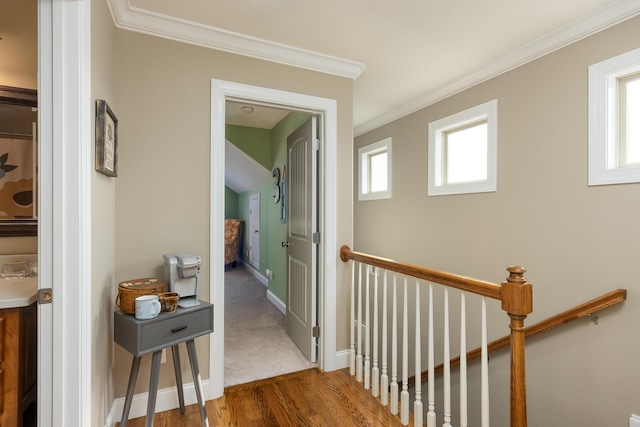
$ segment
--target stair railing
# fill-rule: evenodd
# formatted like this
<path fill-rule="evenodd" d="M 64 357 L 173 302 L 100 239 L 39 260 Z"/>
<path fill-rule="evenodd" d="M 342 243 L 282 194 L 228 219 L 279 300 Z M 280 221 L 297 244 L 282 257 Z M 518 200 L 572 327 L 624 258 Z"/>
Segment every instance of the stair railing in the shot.
<path fill-rule="evenodd" d="M 429 302 L 429 328 L 432 333 L 433 317 L 433 283 L 445 286 L 445 325 L 444 402 L 443 407 L 444 427 L 451 427 L 450 368 L 448 349 L 448 288 L 461 289 L 461 312 L 464 313 L 465 292 L 482 296 L 482 315 L 481 408 L 480 427 L 489 427 L 488 394 L 488 358 L 486 324 L 486 298 L 500 300 L 502 308 L 510 318 L 511 368 L 510 418 L 512 427 L 527 427 L 526 405 L 525 340 L 524 320 L 532 311 L 532 287 L 523 276 L 525 269 L 517 266 L 507 268 L 509 275 L 506 281 L 499 284 L 382 258 L 350 250 L 349 246 L 343 246 L 339 254 L 343 262 L 352 261 L 351 321 L 366 327 L 363 347 L 361 327 L 351 329 L 350 371 L 358 381 L 364 381 L 365 388 L 373 387 L 372 392 L 376 396 L 382 391 L 381 402 L 386 405 L 385 389 L 388 383 L 388 368 L 386 362 L 387 277 L 386 271 L 402 274 L 404 278 L 402 308 L 403 315 L 402 324 L 402 390 L 400 394 L 400 419 L 405 426 L 409 423 L 408 363 L 408 277 L 416 278 L 415 289 L 416 296 L 415 307 L 415 374 L 422 378 L 420 363 L 422 349 L 420 327 L 420 280 L 428 282 Z M 375 333 L 371 334 L 369 270 L 372 266 L 383 270 L 383 292 L 382 371 L 378 365 L 378 304 L 375 300 L 373 325 Z M 394 273 L 392 288 L 392 359 L 389 407 L 392 413 L 397 414 L 397 407 L 399 387 L 397 383 L 397 288 L 396 277 Z M 428 385 L 426 422 L 428 427 L 435 427 L 436 420 L 433 381 L 429 381 Z M 421 381 L 415 381 L 414 425 L 423 426 Z M 429 332 L 428 353 L 428 378 L 434 378 L 433 334 Z M 466 399 L 466 373 L 461 378 L 461 403 Z M 374 299 L 378 296 L 379 274 L 374 275 Z M 466 426 L 466 404 L 460 412 L 461 426 Z M 365 299 L 362 298 L 362 269 L 365 265 Z M 461 348 L 464 348 L 465 331 L 461 329 Z M 371 357 L 371 335 L 374 339 L 373 361 Z M 365 319 L 361 316 L 364 302 Z M 461 325 L 466 323 L 462 314 Z"/>

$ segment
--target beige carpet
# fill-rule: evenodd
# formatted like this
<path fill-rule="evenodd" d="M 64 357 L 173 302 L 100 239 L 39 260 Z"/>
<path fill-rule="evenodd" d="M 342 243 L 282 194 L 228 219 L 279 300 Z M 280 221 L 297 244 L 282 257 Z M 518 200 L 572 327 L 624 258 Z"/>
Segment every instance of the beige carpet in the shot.
<path fill-rule="evenodd" d="M 228 268 L 225 275 L 225 387 L 280 375 L 305 369 L 316 366 L 309 361 L 288 336 L 285 330 L 285 317 L 266 297 L 267 288 L 239 265 L 236 269 Z"/>

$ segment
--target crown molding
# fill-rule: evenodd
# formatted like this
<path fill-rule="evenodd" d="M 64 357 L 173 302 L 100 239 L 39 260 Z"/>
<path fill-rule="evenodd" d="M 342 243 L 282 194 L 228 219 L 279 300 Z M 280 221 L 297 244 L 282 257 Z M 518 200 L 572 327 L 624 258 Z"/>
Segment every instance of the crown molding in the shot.
<path fill-rule="evenodd" d="M 128 0 L 106 0 L 108 4 L 115 26 L 119 28 L 231 53 L 310 70 L 353 79 L 357 78 L 365 69 L 364 64 L 357 62 L 273 42 L 189 21 L 131 6 Z"/>
<path fill-rule="evenodd" d="M 399 119 L 437 102 L 532 61 L 613 26 L 640 14 L 640 7 L 637 0 L 622 0 L 597 12 L 578 22 L 554 32 L 527 45 L 489 66 L 429 93 L 362 124 L 354 127 L 354 136 L 359 136 Z"/>

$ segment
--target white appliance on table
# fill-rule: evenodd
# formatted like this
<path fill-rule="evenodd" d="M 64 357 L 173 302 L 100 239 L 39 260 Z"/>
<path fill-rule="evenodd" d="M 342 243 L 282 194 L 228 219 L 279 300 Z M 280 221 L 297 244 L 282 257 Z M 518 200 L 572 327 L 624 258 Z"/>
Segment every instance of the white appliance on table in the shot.
<path fill-rule="evenodd" d="M 196 306 L 200 304 L 198 297 L 201 265 L 201 258 L 197 255 L 186 253 L 176 253 L 172 254 L 167 254 L 163 255 L 166 279 L 169 292 L 177 292 L 180 296 L 178 306 L 184 308 Z"/>

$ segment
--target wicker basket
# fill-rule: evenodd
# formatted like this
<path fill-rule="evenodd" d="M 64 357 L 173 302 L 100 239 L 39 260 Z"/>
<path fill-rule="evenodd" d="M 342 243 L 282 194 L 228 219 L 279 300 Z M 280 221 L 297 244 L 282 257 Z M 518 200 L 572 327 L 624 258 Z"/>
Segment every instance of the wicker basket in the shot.
<path fill-rule="evenodd" d="M 144 295 L 164 293 L 165 284 L 162 280 L 155 278 L 140 278 L 121 282 L 118 287 L 118 293 L 116 299 L 116 305 L 119 306 L 121 311 L 130 314 L 135 314 L 135 299 L 140 296 Z"/>

